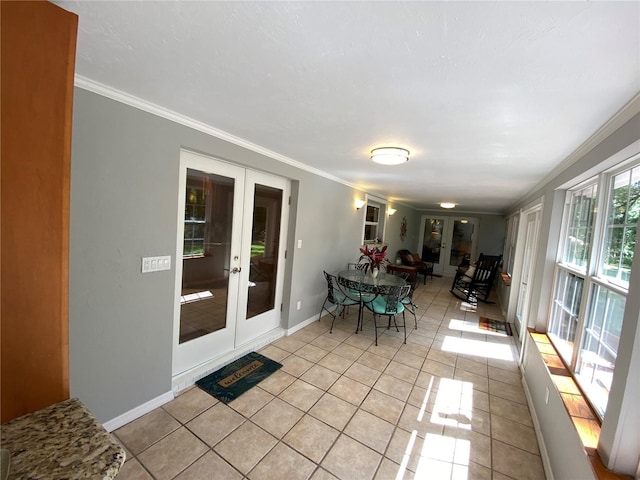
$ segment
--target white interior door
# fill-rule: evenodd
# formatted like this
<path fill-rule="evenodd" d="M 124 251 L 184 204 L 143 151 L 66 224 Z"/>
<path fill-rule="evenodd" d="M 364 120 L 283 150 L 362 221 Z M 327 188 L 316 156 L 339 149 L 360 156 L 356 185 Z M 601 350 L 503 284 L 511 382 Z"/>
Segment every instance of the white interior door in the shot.
<path fill-rule="evenodd" d="M 540 219 L 540 209 L 527 214 L 525 227 L 523 259 L 521 276 L 519 284 L 518 299 L 515 318 L 515 327 L 519 334 L 523 331 L 523 327 L 526 328 L 528 321 L 528 315 L 531 295 L 531 291 L 530 287 L 532 279 L 532 261 L 535 256 L 537 248 Z"/>
<path fill-rule="evenodd" d="M 178 233 L 176 271 L 176 298 L 174 312 L 173 376 L 230 352 L 262 334 L 279 326 L 280 319 L 284 265 L 284 249 L 288 211 L 289 184 L 287 180 L 262 174 L 191 152 L 182 151 L 180 159 Z"/>
<path fill-rule="evenodd" d="M 421 254 L 424 261 L 433 263 L 435 274 L 454 276 L 458 266 L 467 254 L 474 261 L 476 254 L 476 234 L 479 222 L 477 218 L 465 217 L 452 217 L 423 215 L 421 223 L 421 232 L 419 241 Z"/>

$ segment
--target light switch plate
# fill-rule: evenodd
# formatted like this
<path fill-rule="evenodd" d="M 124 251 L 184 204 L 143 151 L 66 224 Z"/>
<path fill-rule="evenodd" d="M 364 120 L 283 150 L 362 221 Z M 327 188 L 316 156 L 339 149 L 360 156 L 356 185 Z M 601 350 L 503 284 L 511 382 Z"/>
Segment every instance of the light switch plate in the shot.
<path fill-rule="evenodd" d="M 142 257 L 142 267 L 141 269 L 142 273 L 147 273 L 159 271 L 170 270 L 171 268 L 171 256 L 158 256 L 154 257 Z"/>

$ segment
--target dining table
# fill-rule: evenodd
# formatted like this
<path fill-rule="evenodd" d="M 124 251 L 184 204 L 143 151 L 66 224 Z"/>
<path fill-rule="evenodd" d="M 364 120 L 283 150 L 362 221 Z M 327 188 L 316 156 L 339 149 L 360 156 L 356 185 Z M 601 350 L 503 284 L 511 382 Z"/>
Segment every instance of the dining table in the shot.
<path fill-rule="evenodd" d="M 340 271 L 336 273 L 337 281 L 349 297 L 349 292 L 353 295 L 353 299 L 359 300 L 358 322 L 356 332 L 362 329 L 362 320 L 364 304 L 372 301 L 380 294 L 384 287 L 393 286 L 402 286 L 407 285 L 406 280 L 400 276 L 388 272 L 378 271 L 375 275 L 370 271 L 366 271 L 355 269 L 349 269 Z"/>

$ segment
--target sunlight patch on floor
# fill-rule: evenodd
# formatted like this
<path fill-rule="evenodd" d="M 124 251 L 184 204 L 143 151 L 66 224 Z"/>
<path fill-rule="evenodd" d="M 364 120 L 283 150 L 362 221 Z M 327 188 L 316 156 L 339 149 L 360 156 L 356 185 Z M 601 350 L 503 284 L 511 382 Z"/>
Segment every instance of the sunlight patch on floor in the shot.
<path fill-rule="evenodd" d="M 432 434 L 427 434 L 423 446 L 421 454 L 415 474 L 414 479 L 445 479 L 453 478 L 463 480 L 467 480 L 470 452 L 470 440 Z"/>
<path fill-rule="evenodd" d="M 442 351 L 468 355 L 472 355 L 481 357 L 512 361 L 513 357 L 510 345 L 506 343 L 502 344 L 464 338 L 458 337 L 446 336 L 441 348 Z"/>
<path fill-rule="evenodd" d="M 208 299 L 213 297 L 213 293 L 209 290 L 199 292 L 191 293 L 180 296 L 180 303 L 183 304 L 196 302 L 202 300 Z"/>
<path fill-rule="evenodd" d="M 473 403 L 473 385 L 471 382 L 442 378 L 439 383 L 439 386 L 431 419 L 432 423 L 445 425 L 460 428 L 466 430 L 470 430 L 471 426 Z"/>

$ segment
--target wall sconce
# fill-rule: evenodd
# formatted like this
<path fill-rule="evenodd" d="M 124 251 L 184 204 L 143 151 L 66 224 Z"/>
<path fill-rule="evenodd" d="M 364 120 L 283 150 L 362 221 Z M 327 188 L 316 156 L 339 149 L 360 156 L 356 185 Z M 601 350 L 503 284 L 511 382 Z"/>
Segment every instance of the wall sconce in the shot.
<path fill-rule="evenodd" d="M 388 208 L 387 212 L 389 216 L 393 215 L 397 210 L 392 208 Z"/>
<path fill-rule="evenodd" d="M 373 162 L 385 165 L 396 165 L 404 163 L 408 161 L 410 152 L 406 149 L 395 147 L 384 147 L 372 149 L 370 158 Z"/>
<path fill-rule="evenodd" d="M 358 210 L 364 206 L 366 202 L 365 201 L 360 199 L 356 199 L 355 202 L 356 210 Z"/>
<path fill-rule="evenodd" d="M 455 203 L 445 202 L 441 203 L 440 202 L 440 207 L 446 209 L 451 209 L 455 207 L 456 205 Z"/>

